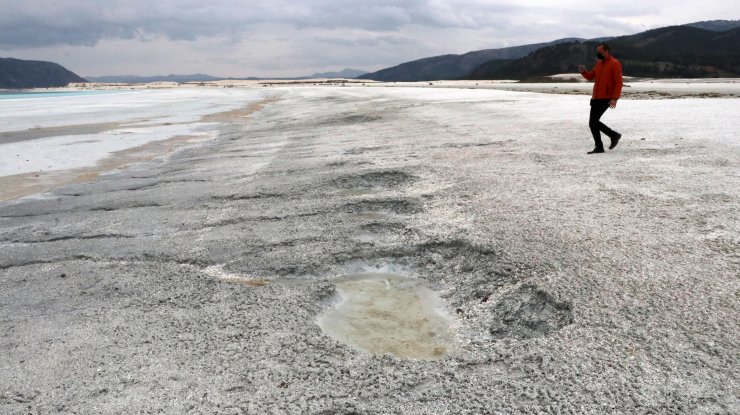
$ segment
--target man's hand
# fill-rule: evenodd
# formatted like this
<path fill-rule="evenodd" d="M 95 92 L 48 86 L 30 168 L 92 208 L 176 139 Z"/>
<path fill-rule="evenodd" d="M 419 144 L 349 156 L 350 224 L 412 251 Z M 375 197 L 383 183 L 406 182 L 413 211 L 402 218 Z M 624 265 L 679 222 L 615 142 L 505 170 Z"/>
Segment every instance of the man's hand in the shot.
<path fill-rule="evenodd" d="M 615 109 L 617 104 L 617 100 L 615 99 L 611 99 L 609 103 L 609 107 L 613 109 Z"/>
<path fill-rule="evenodd" d="M 578 65 L 578 68 L 579 72 L 585 72 L 586 70 L 585 66 L 583 65 Z"/>

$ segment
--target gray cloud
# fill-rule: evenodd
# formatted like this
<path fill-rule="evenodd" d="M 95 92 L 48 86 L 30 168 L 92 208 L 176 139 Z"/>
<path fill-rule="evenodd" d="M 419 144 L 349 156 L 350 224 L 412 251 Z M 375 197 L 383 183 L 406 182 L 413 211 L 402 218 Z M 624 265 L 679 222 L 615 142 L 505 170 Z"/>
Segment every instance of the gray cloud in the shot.
<path fill-rule="evenodd" d="M 393 31 L 410 24 L 438 27 L 478 28 L 486 23 L 488 14 L 510 10 L 510 7 L 492 7 L 478 2 L 458 2 L 453 6 L 450 2 L 428 0 L 380 1 L 364 4 L 326 0 L 308 0 L 297 3 L 281 1 L 259 1 L 211 0 L 207 2 L 187 0 L 160 0 L 156 2 L 136 0 L 112 0 L 104 2 L 81 0 L 34 0 L 33 2 L 11 1 L 4 5 L 0 21 L 0 45 L 7 47 L 33 47 L 55 45 L 93 45 L 105 38 L 121 38 L 128 39 L 150 35 L 161 35 L 173 40 L 194 40 L 200 37 L 221 35 L 230 36 L 248 32 L 253 25 L 268 23 L 293 25 L 298 28 L 353 28 L 374 31 Z"/>
<path fill-rule="evenodd" d="M 327 44 L 336 46 L 351 47 L 373 47 L 381 45 L 404 46 L 412 46 L 417 44 L 415 40 L 405 36 L 383 35 L 376 35 L 353 37 L 341 36 L 336 35 L 332 36 L 315 36 L 314 39 L 317 44 Z"/>
<path fill-rule="evenodd" d="M 0 0 L 0 52 L 22 58 L 54 60 L 86 75 L 122 73 L 203 72 L 232 76 L 290 76 L 351 66 L 372 70 L 427 56 L 546 41 L 564 37 L 593 37 L 633 33 L 654 27 L 700 20 L 738 18 L 734 0 L 719 0 L 698 9 L 692 0 L 606 0 L 596 3 L 591 0 L 517 0 L 378 0 L 359 3 L 342 0 L 156 0 Z"/>

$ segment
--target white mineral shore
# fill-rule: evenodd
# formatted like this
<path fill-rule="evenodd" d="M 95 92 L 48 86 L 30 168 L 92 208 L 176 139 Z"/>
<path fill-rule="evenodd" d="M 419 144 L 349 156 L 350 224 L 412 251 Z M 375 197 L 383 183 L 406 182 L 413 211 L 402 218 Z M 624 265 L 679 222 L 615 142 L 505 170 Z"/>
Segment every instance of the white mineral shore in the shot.
<path fill-rule="evenodd" d="M 738 82 L 629 82 L 624 98 L 602 120 L 624 135 L 617 148 L 599 156 L 585 154 L 594 146 L 587 126 L 589 83 L 529 84 L 466 81 L 405 84 L 217 84 L 89 96 L 56 109 L 41 97 L 24 104 L 48 108 L 23 119 L 23 103 L 15 101 L 14 117 L 0 110 L 0 132 L 13 132 L 0 147 L 4 175 L 42 159 L 41 167 L 63 158 L 54 174 L 79 178 L 72 184 L 28 187 L 25 195 L 54 188 L 40 197 L 22 197 L 0 203 L 0 413 L 146 413 L 343 414 L 735 414 L 739 413 L 740 287 L 740 124 Z M 319 323 L 342 299 L 337 289 L 350 275 L 398 274 L 433 290 L 449 323 L 451 344 L 432 348 L 433 359 L 399 358 L 392 349 L 356 348 L 322 331 Z M 115 141 L 124 130 L 152 144 L 199 132 L 205 123 L 210 140 L 156 148 L 152 157 L 100 166 L 105 175 L 79 173 L 105 157 L 123 157 L 112 144 L 84 155 L 85 148 Z M 419 338 L 433 345 L 440 330 L 419 322 Z M 79 127 L 85 134 L 64 138 L 53 134 Z M 381 313 L 363 322 L 397 318 L 397 313 Z M 365 304 L 352 313 L 380 313 Z"/>

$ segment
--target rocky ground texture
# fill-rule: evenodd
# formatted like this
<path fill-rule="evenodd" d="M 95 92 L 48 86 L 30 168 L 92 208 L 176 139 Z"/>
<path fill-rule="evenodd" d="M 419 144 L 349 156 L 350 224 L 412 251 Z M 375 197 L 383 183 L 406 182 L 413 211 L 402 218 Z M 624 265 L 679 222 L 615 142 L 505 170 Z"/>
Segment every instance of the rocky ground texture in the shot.
<path fill-rule="evenodd" d="M 264 95 L 274 100 L 252 116 L 224 122 L 217 141 L 84 184 L 62 188 L 47 197 L 0 203 L 0 374 L 0 413 L 439 414 L 724 414 L 739 413 L 740 253 L 740 150 L 730 136 L 737 99 L 624 101 L 606 122 L 625 135 L 618 148 L 604 155 L 588 156 L 587 98 L 514 92 L 332 87 L 328 88 L 270 88 Z M 339 300 L 334 282 L 353 273 L 387 271 L 421 280 L 440 295 L 454 321 L 456 345 L 438 360 L 418 360 L 363 352 L 323 334 L 316 319 Z M 717 116 L 699 121 L 683 117 L 701 107 Z"/>

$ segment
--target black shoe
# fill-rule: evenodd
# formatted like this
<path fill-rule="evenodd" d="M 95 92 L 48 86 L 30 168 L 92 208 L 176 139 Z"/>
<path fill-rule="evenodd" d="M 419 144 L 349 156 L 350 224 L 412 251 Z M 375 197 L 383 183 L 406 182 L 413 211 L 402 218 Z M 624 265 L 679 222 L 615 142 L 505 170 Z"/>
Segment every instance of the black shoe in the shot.
<path fill-rule="evenodd" d="M 587 154 L 594 154 L 603 153 L 605 152 L 603 148 L 595 148 L 591 151 L 587 152 Z"/>
<path fill-rule="evenodd" d="M 611 144 L 609 147 L 610 150 L 615 148 L 618 144 L 618 143 L 622 136 L 621 134 L 617 133 L 617 135 L 613 138 L 611 138 Z"/>

